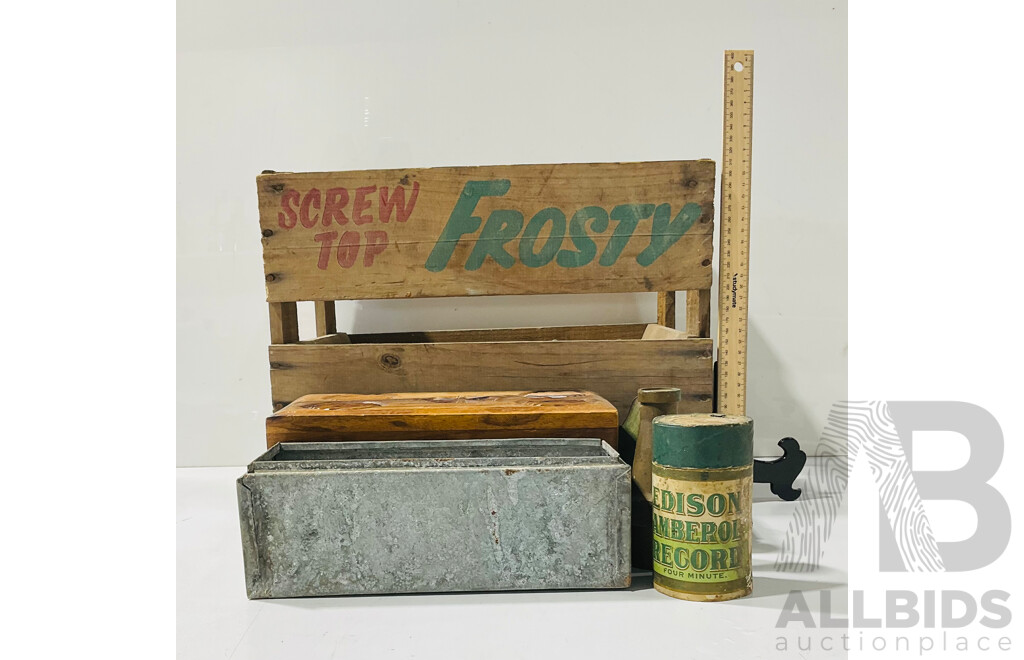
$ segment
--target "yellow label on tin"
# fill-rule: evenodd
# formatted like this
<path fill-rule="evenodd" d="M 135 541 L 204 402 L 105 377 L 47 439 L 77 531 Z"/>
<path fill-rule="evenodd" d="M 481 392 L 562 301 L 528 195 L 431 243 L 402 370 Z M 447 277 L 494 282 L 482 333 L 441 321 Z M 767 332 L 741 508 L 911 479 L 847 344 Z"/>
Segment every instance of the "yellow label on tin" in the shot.
<path fill-rule="evenodd" d="M 654 473 L 652 478 L 654 542 L 653 547 L 654 572 L 666 577 L 687 582 L 709 583 L 734 581 L 749 574 L 749 546 L 752 476 L 724 481 L 692 481 L 671 479 Z"/>

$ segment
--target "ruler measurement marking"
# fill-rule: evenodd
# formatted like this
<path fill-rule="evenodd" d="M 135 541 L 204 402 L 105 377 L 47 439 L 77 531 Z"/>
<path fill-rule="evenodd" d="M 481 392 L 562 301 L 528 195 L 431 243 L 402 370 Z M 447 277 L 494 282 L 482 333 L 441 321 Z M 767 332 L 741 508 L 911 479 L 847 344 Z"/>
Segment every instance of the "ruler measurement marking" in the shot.
<path fill-rule="evenodd" d="M 750 174 L 751 170 L 753 51 L 725 51 L 722 185 L 721 190 L 721 232 L 719 286 L 718 412 L 745 415 L 747 330 L 749 267 Z"/>

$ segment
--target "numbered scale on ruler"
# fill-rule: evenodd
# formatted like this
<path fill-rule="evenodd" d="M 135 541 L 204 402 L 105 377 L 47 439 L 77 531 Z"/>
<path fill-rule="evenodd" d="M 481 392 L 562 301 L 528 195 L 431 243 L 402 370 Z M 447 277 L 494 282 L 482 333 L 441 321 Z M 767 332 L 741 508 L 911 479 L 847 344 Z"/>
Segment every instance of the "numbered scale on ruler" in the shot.
<path fill-rule="evenodd" d="M 753 51 L 725 51 L 725 70 L 721 199 L 721 235 L 719 274 L 719 327 L 717 409 L 719 413 L 744 415 L 746 407 L 746 370 L 749 258 L 753 71 Z"/>
<path fill-rule="evenodd" d="M 736 50 L 725 52 L 722 180 L 721 189 L 721 237 L 719 271 L 719 338 L 717 372 L 716 412 L 731 415 L 746 415 L 748 289 L 749 285 L 751 172 L 752 153 L 753 51 Z M 806 455 L 794 438 L 788 437 L 778 441 L 784 456 L 771 461 L 754 460 L 754 483 L 770 483 L 771 491 L 785 501 L 797 500 L 802 491 L 792 486 L 806 463 Z"/>

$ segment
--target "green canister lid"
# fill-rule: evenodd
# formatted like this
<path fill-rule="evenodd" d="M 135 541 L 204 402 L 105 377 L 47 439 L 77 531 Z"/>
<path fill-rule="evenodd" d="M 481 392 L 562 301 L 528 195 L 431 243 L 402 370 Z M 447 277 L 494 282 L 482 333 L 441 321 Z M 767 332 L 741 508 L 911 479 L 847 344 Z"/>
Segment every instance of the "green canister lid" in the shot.
<path fill-rule="evenodd" d="M 659 465 L 678 468 L 715 469 L 747 466 L 753 463 L 753 423 L 749 417 L 717 414 L 700 413 L 657 416 L 653 421 L 653 462 Z"/>

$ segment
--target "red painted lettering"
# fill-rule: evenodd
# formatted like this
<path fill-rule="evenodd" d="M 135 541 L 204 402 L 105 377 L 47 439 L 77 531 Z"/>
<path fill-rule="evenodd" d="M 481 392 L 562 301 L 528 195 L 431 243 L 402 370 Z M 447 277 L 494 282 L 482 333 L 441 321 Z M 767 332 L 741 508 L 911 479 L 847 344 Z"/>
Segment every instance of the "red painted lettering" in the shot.
<path fill-rule="evenodd" d="M 358 187 L 352 209 L 353 222 L 358 225 L 366 224 L 373 221 L 373 217 L 369 215 L 363 215 L 362 212 L 370 208 L 371 204 L 371 200 L 366 199 L 366 195 L 373 193 L 376 189 L 376 186 Z"/>
<path fill-rule="evenodd" d="M 297 219 L 297 215 L 295 209 L 290 205 L 299 203 L 300 196 L 297 190 L 289 189 L 282 195 L 281 204 L 283 211 L 278 214 L 279 227 L 286 229 L 291 229 L 296 225 Z"/>
<path fill-rule="evenodd" d="M 330 252 L 333 242 L 338 236 L 336 231 L 320 233 L 314 236 L 315 240 L 321 243 L 321 246 L 317 265 L 319 269 L 326 270 L 329 263 Z"/>
<path fill-rule="evenodd" d="M 323 225 L 328 226 L 332 218 L 339 225 L 347 224 L 348 220 L 343 210 L 344 206 L 348 204 L 349 198 L 347 189 L 343 187 L 329 189 L 326 192 L 326 197 L 323 212 Z"/>
<path fill-rule="evenodd" d="M 299 215 L 299 219 L 302 225 L 307 228 L 312 228 L 319 220 L 319 215 L 315 215 L 310 219 L 309 212 L 311 204 L 315 209 L 320 210 L 321 206 L 321 200 L 320 191 L 315 188 L 311 188 L 303 198 L 300 206 Z"/>
<path fill-rule="evenodd" d="M 367 242 L 364 254 L 364 266 L 369 267 L 373 265 L 375 256 L 381 253 L 388 245 L 388 234 L 384 231 L 375 230 L 365 232 Z"/>
<path fill-rule="evenodd" d="M 417 181 L 413 183 L 412 193 L 407 206 L 405 200 L 405 189 L 400 185 L 396 187 L 394 193 L 389 200 L 387 187 L 381 187 L 379 196 L 380 204 L 380 220 L 384 223 L 389 223 L 393 208 L 397 208 L 397 222 L 405 222 L 411 214 L 417 200 L 419 188 L 419 183 Z"/>
<path fill-rule="evenodd" d="M 354 263 L 357 257 L 360 245 L 360 236 L 359 232 L 353 231 L 346 231 L 342 235 L 338 245 L 336 256 L 337 263 L 344 268 L 350 268 Z"/>

